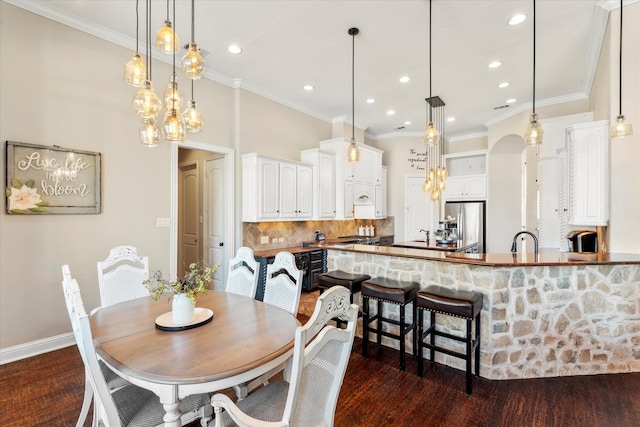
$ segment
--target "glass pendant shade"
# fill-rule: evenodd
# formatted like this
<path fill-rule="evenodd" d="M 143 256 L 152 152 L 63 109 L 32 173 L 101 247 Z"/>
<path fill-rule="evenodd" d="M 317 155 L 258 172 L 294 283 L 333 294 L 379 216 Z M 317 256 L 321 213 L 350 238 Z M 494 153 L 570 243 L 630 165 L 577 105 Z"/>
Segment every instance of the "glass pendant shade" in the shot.
<path fill-rule="evenodd" d="M 162 52 L 166 54 L 173 54 L 179 50 L 179 37 L 173 30 L 171 22 L 169 20 L 165 20 L 163 26 L 157 31 L 156 38 L 155 46 Z"/>
<path fill-rule="evenodd" d="M 538 145 L 542 143 L 543 134 L 543 130 L 538 120 L 538 116 L 535 113 L 530 116 L 530 120 L 529 124 L 525 133 L 525 144 L 533 146 Z"/>
<path fill-rule="evenodd" d="M 172 73 L 170 80 L 165 89 L 163 96 L 163 103 L 165 111 L 170 111 L 175 108 L 178 111 L 182 110 L 183 102 L 183 97 L 179 89 L 176 75 Z"/>
<path fill-rule="evenodd" d="M 624 115 L 619 115 L 615 123 L 611 128 L 611 137 L 619 138 L 633 135 L 633 131 L 631 123 L 626 123 Z"/>
<path fill-rule="evenodd" d="M 182 59 L 182 67 L 185 74 L 189 78 L 194 80 L 198 80 L 202 78 L 204 74 L 205 70 L 205 63 L 204 59 L 200 54 L 199 49 L 195 43 L 189 43 L 187 52 Z"/>
<path fill-rule="evenodd" d="M 185 122 L 182 114 L 178 114 L 177 110 L 173 109 L 167 114 L 165 116 L 163 123 L 163 133 L 165 140 L 171 142 L 180 143 L 184 141 L 185 133 Z"/>
<path fill-rule="evenodd" d="M 194 133 L 202 130 L 203 126 L 203 118 L 201 113 L 197 110 L 196 105 L 196 101 L 192 100 L 190 105 L 183 114 L 184 122 L 185 120 L 186 131 Z"/>
<path fill-rule="evenodd" d="M 437 144 L 439 141 L 440 135 L 439 133 L 433 124 L 433 122 L 429 122 L 428 126 L 423 135 L 423 139 L 425 144 L 429 146 L 433 146 Z"/>
<path fill-rule="evenodd" d="M 432 189 L 433 185 L 431 180 L 430 179 L 426 179 L 423 185 L 423 191 L 426 192 L 430 192 Z"/>
<path fill-rule="evenodd" d="M 431 200 L 434 202 L 439 202 L 441 193 L 439 189 L 436 188 L 432 190 L 431 195 Z"/>
<path fill-rule="evenodd" d="M 151 147 L 155 147 L 159 145 L 159 137 L 160 131 L 157 125 L 155 117 L 151 117 L 142 120 L 142 124 L 139 131 L 140 141 L 144 146 Z"/>
<path fill-rule="evenodd" d="M 162 107 L 162 104 L 159 98 L 153 90 L 151 82 L 148 79 L 145 83 L 145 87 L 138 90 L 133 98 L 133 103 L 134 109 L 137 115 L 143 118 L 156 117 L 159 113 Z"/>
<path fill-rule="evenodd" d="M 352 138 L 349 145 L 347 153 L 348 161 L 351 162 L 355 162 L 359 161 L 359 153 L 360 155 L 359 149 L 357 145 L 356 139 L 352 137 Z"/>
<path fill-rule="evenodd" d="M 130 85 L 137 87 L 144 87 L 146 79 L 146 68 L 139 53 L 135 52 L 132 56 L 131 60 L 125 64 L 124 77 L 124 81 Z"/>

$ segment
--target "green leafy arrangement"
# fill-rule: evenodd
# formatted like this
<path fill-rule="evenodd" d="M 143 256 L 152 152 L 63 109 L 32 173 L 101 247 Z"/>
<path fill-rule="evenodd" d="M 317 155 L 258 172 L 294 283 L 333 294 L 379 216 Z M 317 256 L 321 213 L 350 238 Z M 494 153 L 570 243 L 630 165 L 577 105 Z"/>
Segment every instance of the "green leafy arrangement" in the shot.
<path fill-rule="evenodd" d="M 172 293 L 169 298 L 176 294 L 183 294 L 190 298 L 192 304 L 195 305 L 196 301 L 200 294 L 207 294 L 208 290 L 208 286 L 212 279 L 213 275 L 220 266 L 219 262 L 212 267 L 210 267 L 201 260 L 196 263 L 190 263 L 189 269 L 181 279 L 174 281 L 170 281 L 163 278 L 161 272 L 157 271 L 148 279 L 143 281 L 143 285 L 147 288 L 152 295 L 153 299 L 157 301 L 166 290 Z"/>
<path fill-rule="evenodd" d="M 36 213 L 47 212 L 47 210 L 43 207 L 49 204 L 42 200 L 40 195 L 34 187 L 34 181 L 30 180 L 24 183 L 14 177 L 10 181 L 10 186 L 6 188 L 6 196 L 8 199 L 9 212 L 16 214 L 22 214 L 31 212 Z"/>

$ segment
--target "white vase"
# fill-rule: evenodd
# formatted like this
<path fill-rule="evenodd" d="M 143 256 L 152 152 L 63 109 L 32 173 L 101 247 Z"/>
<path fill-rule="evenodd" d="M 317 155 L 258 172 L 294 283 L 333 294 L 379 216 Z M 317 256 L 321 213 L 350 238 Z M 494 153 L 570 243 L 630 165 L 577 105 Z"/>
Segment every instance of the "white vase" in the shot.
<path fill-rule="evenodd" d="M 195 319 L 195 308 L 190 299 L 187 295 L 183 294 L 177 294 L 173 296 L 172 303 L 172 320 L 174 324 L 178 325 L 182 325 L 187 324 L 191 322 Z"/>

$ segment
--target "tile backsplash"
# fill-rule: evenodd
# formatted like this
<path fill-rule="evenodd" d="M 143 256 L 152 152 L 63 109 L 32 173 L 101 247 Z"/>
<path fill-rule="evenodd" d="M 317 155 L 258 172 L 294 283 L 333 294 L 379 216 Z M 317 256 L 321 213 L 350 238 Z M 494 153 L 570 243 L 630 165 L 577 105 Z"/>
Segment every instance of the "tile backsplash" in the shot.
<path fill-rule="evenodd" d="M 348 220 L 277 222 L 243 223 L 243 246 L 248 246 L 257 251 L 299 246 L 305 241 L 315 241 L 315 230 L 324 233 L 326 238 L 335 238 L 348 235 L 358 235 L 358 226 L 374 225 L 376 236 L 385 236 L 394 235 L 394 223 L 393 216 L 378 220 Z M 261 244 L 261 237 L 268 237 L 269 243 Z"/>

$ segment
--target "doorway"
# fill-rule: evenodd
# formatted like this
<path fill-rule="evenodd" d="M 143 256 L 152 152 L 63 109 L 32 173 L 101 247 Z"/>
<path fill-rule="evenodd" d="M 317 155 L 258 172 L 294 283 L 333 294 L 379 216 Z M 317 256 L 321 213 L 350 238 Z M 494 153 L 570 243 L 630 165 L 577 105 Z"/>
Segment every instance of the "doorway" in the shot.
<path fill-rule="evenodd" d="M 435 231 L 436 218 L 438 218 L 438 214 L 439 204 L 432 202 L 428 193 L 424 193 L 423 186 L 425 178 L 422 174 L 421 176 L 405 176 L 405 189 L 404 193 L 405 203 L 405 220 L 404 241 L 411 241 L 425 238 L 425 233 L 419 230 L 426 230 Z"/>
<path fill-rule="evenodd" d="M 171 155 L 172 178 L 171 183 L 170 260 L 172 277 L 183 277 L 185 266 L 202 258 L 208 265 L 221 264 L 213 278 L 212 288 L 218 290 L 224 289 L 228 267 L 228 260 L 234 255 L 236 246 L 235 231 L 238 226 L 235 222 L 234 211 L 235 202 L 234 191 L 234 150 L 201 144 L 185 142 L 179 146 L 173 145 Z"/>

